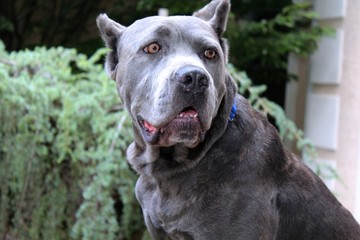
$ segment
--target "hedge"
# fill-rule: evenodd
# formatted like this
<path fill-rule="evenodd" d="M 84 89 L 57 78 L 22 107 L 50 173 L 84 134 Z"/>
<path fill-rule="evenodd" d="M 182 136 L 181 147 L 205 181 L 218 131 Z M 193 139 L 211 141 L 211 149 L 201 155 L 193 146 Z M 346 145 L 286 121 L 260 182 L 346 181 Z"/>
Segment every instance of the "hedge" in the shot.
<path fill-rule="evenodd" d="M 5 52 L 3 44 L 0 44 L 0 239 L 127 239 L 136 239 L 142 236 L 144 229 L 141 211 L 134 196 L 134 184 L 137 178 L 130 169 L 125 159 L 125 150 L 132 138 L 131 124 L 118 99 L 114 82 L 107 78 L 100 60 L 107 50 L 101 49 L 89 58 L 73 49 L 36 47 L 35 49 L 9 53 Z"/>

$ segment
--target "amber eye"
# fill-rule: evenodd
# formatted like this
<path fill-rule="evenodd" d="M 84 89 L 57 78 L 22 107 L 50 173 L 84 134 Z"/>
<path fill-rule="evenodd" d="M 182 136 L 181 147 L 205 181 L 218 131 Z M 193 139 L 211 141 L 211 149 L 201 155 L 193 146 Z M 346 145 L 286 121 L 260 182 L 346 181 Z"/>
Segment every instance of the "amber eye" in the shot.
<path fill-rule="evenodd" d="M 204 54 L 206 58 L 210 59 L 214 59 L 216 56 L 217 52 L 213 50 L 206 50 Z"/>
<path fill-rule="evenodd" d="M 156 43 L 152 43 L 150 44 L 143 49 L 145 53 L 152 54 L 153 54 L 157 52 L 161 49 L 160 45 Z"/>

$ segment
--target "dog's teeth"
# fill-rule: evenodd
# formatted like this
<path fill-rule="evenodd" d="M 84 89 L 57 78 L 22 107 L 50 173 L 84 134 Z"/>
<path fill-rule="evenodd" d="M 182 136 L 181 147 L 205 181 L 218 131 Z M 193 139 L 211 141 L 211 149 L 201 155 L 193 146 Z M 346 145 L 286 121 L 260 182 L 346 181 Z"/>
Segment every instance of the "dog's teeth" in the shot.
<path fill-rule="evenodd" d="M 198 116 L 198 114 L 187 114 L 181 113 L 177 115 L 178 118 L 182 118 L 186 117 L 191 118 L 197 118 Z"/>

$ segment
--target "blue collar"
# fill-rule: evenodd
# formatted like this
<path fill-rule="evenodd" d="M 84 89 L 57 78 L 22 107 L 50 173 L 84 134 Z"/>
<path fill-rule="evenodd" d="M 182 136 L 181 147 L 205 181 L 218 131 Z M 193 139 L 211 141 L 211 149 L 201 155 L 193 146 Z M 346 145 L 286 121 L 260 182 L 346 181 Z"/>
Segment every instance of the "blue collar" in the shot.
<path fill-rule="evenodd" d="M 230 115 L 228 119 L 229 122 L 232 122 L 234 120 L 236 113 L 237 109 L 236 104 L 236 100 L 235 98 L 231 109 Z"/>

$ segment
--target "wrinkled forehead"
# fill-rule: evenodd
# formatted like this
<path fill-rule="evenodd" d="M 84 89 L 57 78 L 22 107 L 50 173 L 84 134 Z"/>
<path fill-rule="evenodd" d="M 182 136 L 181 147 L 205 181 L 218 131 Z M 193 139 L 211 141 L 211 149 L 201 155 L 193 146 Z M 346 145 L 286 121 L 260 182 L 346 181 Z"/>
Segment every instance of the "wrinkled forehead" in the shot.
<path fill-rule="evenodd" d="M 128 43 L 132 43 L 134 47 L 139 44 L 149 43 L 158 41 L 161 39 L 167 39 L 171 40 L 175 42 L 180 40 L 185 41 L 183 40 L 190 41 L 196 39 L 201 39 L 204 41 L 212 42 L 214 44 L 218 43 L 218 38 L 212 27 L 206 22 L 196 17 L 188 16 L 178 16 L 164 17 L 156 16 L 154 17 L 150 17 L 138 20 L 128 27 L 125 32 L 122 38 Z"/>

